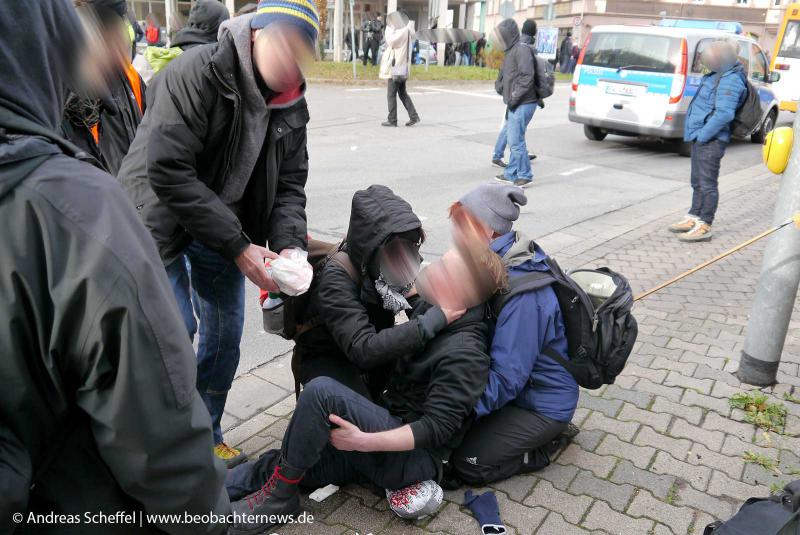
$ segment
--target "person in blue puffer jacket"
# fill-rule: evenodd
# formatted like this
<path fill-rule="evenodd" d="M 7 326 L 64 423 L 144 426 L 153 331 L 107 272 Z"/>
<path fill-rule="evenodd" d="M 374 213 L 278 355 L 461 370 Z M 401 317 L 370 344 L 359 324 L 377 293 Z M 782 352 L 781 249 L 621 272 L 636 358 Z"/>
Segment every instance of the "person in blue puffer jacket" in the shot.
<path fill-rule="evenodd" d="M 747 97 L 746 73 L 738 58 L 739 45 L 735 39 L 723 38 L 711 42 L 701 53 L 701 62 L 711 71 L 703 77 L 696 93 L 688 108 L 685 125 L 684 140 L 692 143 L 691 160 L 691 185 L 693 190 L 692 203 L 688 215 L 682 220 L 668 227 L 668 231 L 679 234 L 679 240 L 688 242 L 709 241 L 712 237 L 712 226 L 719 199 L 718 182 L 721 160 L 731 139 L 731 127 L 738 109 Z"/>
<path fill-rule="evenodd" d="M 495 322 L 490 349 L 491 362 L 488 383 L 475 408 L 475 421 L 460 446 L 451 456 L 452 476 L 471 485 L 480 485 L 507 478 L 519 473 L 534 471 L 548 465 L 553 448 L 564 444 L 578 432 L 570 423 L 577 405 L 579 390 L 576 381 L 565 368 L 543 352 L 548 347 L 568 359 L 567 342 L 562 314 L 554 290 L 549 286 L 512 297 L 503 308 Z M 473 225 L 482 227 L 493 251 L 501 257 L 510 278 L 548 269 L 545 252 L 521 233 L 512 230 L 512 224 L 519 216 L 519 206 L 528 202 L 521 189 L 508 185 L 485 184 L 466 194 L 451 209 L 451 218 L 456 220 L 459 212 L 467 211 L 468 217 L 478 220 Z"/>

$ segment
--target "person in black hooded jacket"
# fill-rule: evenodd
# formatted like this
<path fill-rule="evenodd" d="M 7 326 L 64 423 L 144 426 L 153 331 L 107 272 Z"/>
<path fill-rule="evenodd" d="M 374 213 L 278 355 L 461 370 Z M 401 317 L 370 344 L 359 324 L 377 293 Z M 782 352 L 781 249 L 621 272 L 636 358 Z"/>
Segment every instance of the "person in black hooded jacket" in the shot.
<path fill-rule="evenodd" d="M 178 31 L 171 41 L 171 46 L 180 48 L 185 51 L 199 45 L 217 42 L 217 36 L 220 25 L 231 17 L 227 9 L 219 0 L 196 0 L 190 11 L 187 26 Z"/>
<path fill-rule="evenodd" d="M 145 83 L 132 66 L 129 53 L 131 45 L 127 30 L 127 9 L 125 0 L 75 0 L 75 5 L 86 13 L 86 18 L 97 22 L 97 29 L 100 40 L 93 43 L 93 53 L 103 55 L 108 59 L 103 74 L 105 86 L 98 95 L 86 96 L 82 88 L 75 88 L 67 95 L 62 130 L 64 137 L 94 157 L 103 169 L 116 176 L 135 136 L 145 109 Z"/>
<path fill-rule="evenodd" d="M 330 261 L 325 265 L 311 289 L 306 319 L 316 325 L 298 338 L 292 363 L 296 378 L 304 385 L 319 376 L 331 377 L 367 398 L 373 398 L 383 389 L 386 371 L 403 355 L 419 351 L 461 313 L 455 311 L 444 311 L 434 306 L 405 323 L 395 325 L 396 314 L 411 308 L 404 295 L 411 288 L 419 268 L 419 247 L 423 240 L 422 225 L 409 204 L 385 186 L 374 185 L 353 195 L 349 228 L 342 247 L 359 275 L 355 281 L 339 263 Z M 391 280 L 391 264 L 410 263 L 406 272 Z M 395 252 L 390 258 L 383 254 Z"/>
<path fill-rule="evenodd" d="M 37 515 L 60 514 L 84 519 L 84 513 L 209 514 L 225 515 L 231 510 L 223 485 L 224 465 L 213 457 L 211 421 L 195 387 L 194 348 L 186 337 L 173 335 L 184 327 L 153 241 L 137 217 L 136 211 L 114 178 L 79 158 L 89 157 L 58 134 L 67 87 L 74 85 L 84 43 L 79 21 L 69 0 L 37 0 L 28 2 L 0 2 L 0 170 L 0 359 L 0 526 L 0 532 L 22 534 L 188 534 L 225 532 L 225 525 L 171 524 L 73 524 L 36 522 Z M 11 524 L 13 511 L 24 515 L 21 523 Z"/>

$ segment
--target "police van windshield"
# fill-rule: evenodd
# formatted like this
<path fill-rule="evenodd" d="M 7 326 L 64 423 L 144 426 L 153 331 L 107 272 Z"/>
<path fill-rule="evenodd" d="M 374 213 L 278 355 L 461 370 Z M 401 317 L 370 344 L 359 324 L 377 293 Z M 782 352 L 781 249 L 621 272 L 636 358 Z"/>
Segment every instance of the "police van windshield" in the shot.
<path fill-rule="evenodd" d="M 620 70 L 630 70 L 663 73 L 675 73 L 676 64 L 680 59 L 680 40 L 676 38 L 643 34 L 602 32 L 592 34 L 584 57 L 583 64 L 592 66 L 612 68 Z"/>

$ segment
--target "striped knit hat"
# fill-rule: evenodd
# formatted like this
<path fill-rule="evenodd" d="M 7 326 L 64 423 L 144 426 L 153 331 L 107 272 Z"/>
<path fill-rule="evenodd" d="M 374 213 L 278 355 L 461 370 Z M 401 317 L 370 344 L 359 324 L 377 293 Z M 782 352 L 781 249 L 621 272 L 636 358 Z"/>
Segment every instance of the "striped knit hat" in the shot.
<path fill-rule="evenodd" d="M 257 14 L 252 20 L 251 29 L 262 29 L 273 23 L 279 23 L 290 24 L 297 28 L 307 36 L 312 43 L 316 43 L 319 30 L 319 18 L 313 0 L 262 0 L 258 2 Z"/>

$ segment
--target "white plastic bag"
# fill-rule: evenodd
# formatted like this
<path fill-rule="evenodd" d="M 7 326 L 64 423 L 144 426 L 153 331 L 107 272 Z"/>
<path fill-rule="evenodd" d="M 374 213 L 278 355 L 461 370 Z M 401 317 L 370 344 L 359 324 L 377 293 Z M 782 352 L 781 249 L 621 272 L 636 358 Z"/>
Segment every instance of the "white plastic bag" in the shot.
<path fill-rule="evenodd" d="M 291 296 L 296 296 L 302 294 L 309 290 L 313 275 L 313 269 L 307 260 L 308 253 L 299 249 L 291 249 L 282 252 L 278 258 L 270 261 L 267 267 L 268 272 L 281 291 L 285 294 Z"/>

